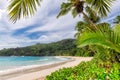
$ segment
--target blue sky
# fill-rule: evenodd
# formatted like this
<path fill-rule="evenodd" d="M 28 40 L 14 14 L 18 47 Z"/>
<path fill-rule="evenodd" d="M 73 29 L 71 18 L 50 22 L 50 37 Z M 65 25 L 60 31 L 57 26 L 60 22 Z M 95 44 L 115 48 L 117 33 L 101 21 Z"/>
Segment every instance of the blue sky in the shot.
<path fill-rule="evenodd" d="M 79 20 L 81 20 L 81 17 L 77 16 L 79 17 L 73 19 L 71 15 L 72 14 L 69 14 L 65 16 L 61 17 L 58 19 L 56 19 L 57 14 L 59 13 L 60 5 L 63 1 L 67 1 L 65 0 L 43 0 L 41 4 L 41 7 L 38 7 L 38 11 L 36 12 L 34 16 L 26 19 L 22 19 L 17 22 L 17 23 L 14 24 L 8 20 L 10 19 L 8 18 L 6 9 L 9 3 L 8 0 L 0 0 L 0 49 L 7 48 L 21 47 L 26 46 L 32 45 L 38 43 L 46 43 L 53 42 L 68 38 L 74 38 L 74 35 L 76 32 L 74 28 L 76 27 L 74 27 Z M 111 11 L 111 13 L 109 13 L 108 17 L 103 19 L 103 21 L 106 21 L 111 23 L 114 18 L 119 14 L 120 14 L 120 0 L 116 0 L 115 4 L 114 2 Z"/>

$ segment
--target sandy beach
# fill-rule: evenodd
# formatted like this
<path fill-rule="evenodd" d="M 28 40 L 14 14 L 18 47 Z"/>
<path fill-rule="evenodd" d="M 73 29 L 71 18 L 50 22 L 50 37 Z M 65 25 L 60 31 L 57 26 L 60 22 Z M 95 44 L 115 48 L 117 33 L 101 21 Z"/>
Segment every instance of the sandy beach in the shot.
<path fill-rule="evenodd" d="M 72 60 L 57 63 L 53 64 L 50 64 L 42 66 L 37 66 L 26 68 L 21 71 L 20 70 L 11 72 L 12 73 L 5 74 L 7 73 L 0 74 L 0 80 L 44 80 L 45 78 L 45 76 L 49 75 L 53 72 L 62 68 L 67 67 L 72 67 L 77 66 L 80 62 L 84 61 L 88 61 L 92 59 L 92 57 L 68 57 L 73 59 L 70 59 Z"/>

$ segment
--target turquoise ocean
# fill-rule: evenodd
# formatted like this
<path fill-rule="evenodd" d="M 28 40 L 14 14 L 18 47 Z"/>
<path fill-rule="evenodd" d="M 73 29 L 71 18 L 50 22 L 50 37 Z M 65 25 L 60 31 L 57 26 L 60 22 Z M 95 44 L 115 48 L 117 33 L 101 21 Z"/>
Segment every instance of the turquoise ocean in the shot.
<path fill-rule="evenodd" d="M 65 61 L 70 59 L 69 58 L 65 58 L 55 57 L 41 57 L 27 56 L 12 56 L 10 57 L 0 57 L 0 71 L 3 70 L 11 69 L 18 68 L 24 66 L 38 65 L 42 65 L 54 63 Z"/>

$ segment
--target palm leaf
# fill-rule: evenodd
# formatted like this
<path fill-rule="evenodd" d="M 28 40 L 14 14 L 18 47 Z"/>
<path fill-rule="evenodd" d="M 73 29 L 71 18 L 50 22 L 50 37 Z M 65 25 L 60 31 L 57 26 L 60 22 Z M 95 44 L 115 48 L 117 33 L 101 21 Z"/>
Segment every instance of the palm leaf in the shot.
<path fill-rule="evenodd" d="M 88 24 L 82 21 L 79 21 L 75 27 L 75 28 L 77 31 L 77 33 L 75 35 L 76 38 L 81 35 L 83 31 L 85 31 L 88 25 Z"/>
<path fill-rule="evenodd" d="M 75 7 L 74 9 L 73 7 L 72 12 L 73 18 L 75 18 L 78 14 Z"/>
<path fill-rule="evenodd" d="M 40 4 L 40 1 L 42 0 L 11 0 L 10 3 L 10 5 L 8 7 L 8 14 L 10 18 L 10 21 L 11 19 L 14 23 L 15 22 L 22 17 L 30 16 L 34 15 L 35 11 L 37 10 L 37 6 L 41 5 Z"/>
<path fill-rule="evenodd" d="M 113 31 L 120 35 L 120 24 L 116 24 L 112 29 L 113 29 Z"/>
<path fill-rule="evenodd" d="M 120 36 L 118 36 L 118 34 L 106 27 L 107 28 L 103 27 L 99 27 L 101 28 L 100 29 L 95 31 L 89 32 L 88 31 L 83 33 L 80 37 L 79 35 L 78 41 L 79 47 L 83 47 L 89 45 L 97 45 L 101 46 L 105 48 L 112 49 L 118 52 L 120 52 L 119 47 L 120 49 Z M 100 26 L 100 24 L 98 25 Z M 103 31 L 102 29 L 103 28 Z M 104 30 L 105 29 L 107 30 Z"/>
<path fill-rule="evenodd" d="M 73 5 L 72 3 L 65 3 L 63 2 L 61 6 L 61 10 L 57 17 L 58 18 L 61 16 L 66 15 L 71 9 Z"/>
<path fill-rule="evenodd" d="M 87 13 L 90 20 L 94 23 L 96 23 L 100 21 L 100 19 L 99 15 L 97 15 L 96 11 L 88 6 L 87 5 L 85 9 Z M 84 16 L 84 21 L 85 21 L 89 23 L 89 22 Z"/>
<path fill-rule="evenodd" d="M 114 23 L 120 24 L 120 15 L 115 18 L 117 19 L 114 19 Z"/>
<path fill-rule="evenodd" d="M 92 8 L 93 7 L 101 17 L 103 17 L 107 16 L 107 13 L 110 12 L 110 7 L 112 2 L 116 0 L 86 0 L 86 3 L 90 4 Z"/>

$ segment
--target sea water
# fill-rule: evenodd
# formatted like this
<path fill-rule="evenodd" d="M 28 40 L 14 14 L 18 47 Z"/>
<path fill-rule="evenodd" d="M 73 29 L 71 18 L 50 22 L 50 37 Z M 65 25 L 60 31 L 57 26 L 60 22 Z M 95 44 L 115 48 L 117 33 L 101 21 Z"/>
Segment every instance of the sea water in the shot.
<path fill-rule="evenodd" d="M 41 57 L 27 56 L 13 56 L 9 57 L 0 57 L 0 71 L 3 70 L 11 69 L 18 68 L 24 66 L 39 65 L 43 65 L 47 64 L 60 62 L 65 61 L 70 59 L 68 58 L 62 58 L 58 57 L 60 58 L 56 57 Z"/>

